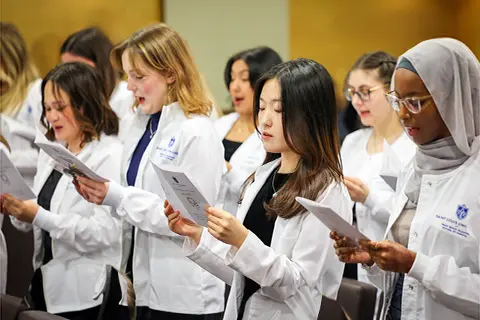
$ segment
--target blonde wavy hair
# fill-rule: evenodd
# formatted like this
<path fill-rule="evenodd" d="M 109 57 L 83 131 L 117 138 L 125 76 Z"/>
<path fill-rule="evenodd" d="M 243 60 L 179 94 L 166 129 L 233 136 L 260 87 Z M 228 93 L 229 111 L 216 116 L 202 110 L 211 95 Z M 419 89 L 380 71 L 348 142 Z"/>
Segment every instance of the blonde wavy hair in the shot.
<path fill-rule="evenodd" d="M 1 64 L 0 73 L 0 80 L 4 86 L 8 86 L 8 90 L 0 96 L 0 110 L 2 114 L 7 114 L 11 115 L 17 113 L 27 96 L 30 84 L 40 76 L 28 53 L 27 47 L 24 40 L 16 27 L 10 23 L 0 22 L 0 60 Z"/>
<path fill-rule="evenodd" d="M 167 101 L 168 104 L 178 101 L 182 107 L 186 116 L 193 114 L 209 115 L 212 109 L 212 102 L 209 98 L 208 90 L 194 62 L 189 48 L 185 40 L 175 31 L 165 24 L 161 23 L 150 26 L 139 30 L 130 37 L 118 45 L 112 50 L 111 57 L 112 64 L 118 69 L 122 69 L 122 57 L 123 53 L 127 53 L 131 65 L 139 72 L 139 64 L 156 71 L 164 75 L 173 75 L 175 80 L 169 87 Z"/>

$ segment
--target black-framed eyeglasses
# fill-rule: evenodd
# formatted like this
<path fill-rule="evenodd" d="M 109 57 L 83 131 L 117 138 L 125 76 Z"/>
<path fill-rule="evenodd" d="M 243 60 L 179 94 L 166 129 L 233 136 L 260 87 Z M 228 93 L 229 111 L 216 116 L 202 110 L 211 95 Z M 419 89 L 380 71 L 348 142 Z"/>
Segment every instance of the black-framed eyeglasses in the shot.
<path fill-rule="evenodd" d="M 391 91 L 385 94 L 387 100 L 395 111 L 398 112 L 400 111 L 401 105 L 405 106 L 411 113 L 416 114 L 421 112 L 422 108 L 423 102 L 432 98 L 432 96 L 428 95 L 420 97 L 409 97 L 401 99 L 395 95 L 395 91 Z"/>
<path fill-rule="evenodd" d="M 375 91 L 381 88 L 384 88 L 390 85 L 388 83 L 380 85 L 369 88 L 365 88 L 358 90 L 360 91 L 356 91 L 352 88 L 349 88 L 345 89 L 344 94 L 346 99 L 351 102 L 353 100 L 353 96 L 356 94 L 363 102 L 370 100 L 370 94 Z"/>

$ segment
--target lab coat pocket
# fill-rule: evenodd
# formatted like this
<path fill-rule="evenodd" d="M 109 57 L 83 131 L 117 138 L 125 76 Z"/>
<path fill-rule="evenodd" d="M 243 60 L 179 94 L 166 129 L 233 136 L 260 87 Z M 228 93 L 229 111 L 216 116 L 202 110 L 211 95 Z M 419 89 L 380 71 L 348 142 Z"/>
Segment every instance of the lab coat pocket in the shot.
<path fill-rule="evenodd" d="M 55 312 L 55 308 L 74 305 L 78 305 L 80 302 L 76 293 L 79 292 L 78 283 L 75 272 L 71 268 L 67 268 L 65 262 L 54 259 L 49 262 L 48 264 L 41 267 L 43 282 L 44 295 L 47 308 L 50 312 Z"/>

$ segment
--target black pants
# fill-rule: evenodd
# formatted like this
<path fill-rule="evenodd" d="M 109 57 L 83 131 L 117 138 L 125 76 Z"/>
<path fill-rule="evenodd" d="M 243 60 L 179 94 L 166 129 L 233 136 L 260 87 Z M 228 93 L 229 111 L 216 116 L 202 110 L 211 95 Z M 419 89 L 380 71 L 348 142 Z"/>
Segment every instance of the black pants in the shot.
<path fill-rule="evenodd" d="M 184 314 L 172 313 L 161 311 L 149 309 L 148 307 L 136 307 L 136 320 L 221 320 L 223 317 L 223 313 L 210 314 L 204 315 L 198 315 Z M 129 320 L 129 315 L 128 308 L 122 306 L 119 310 L 117 320 Z"/>

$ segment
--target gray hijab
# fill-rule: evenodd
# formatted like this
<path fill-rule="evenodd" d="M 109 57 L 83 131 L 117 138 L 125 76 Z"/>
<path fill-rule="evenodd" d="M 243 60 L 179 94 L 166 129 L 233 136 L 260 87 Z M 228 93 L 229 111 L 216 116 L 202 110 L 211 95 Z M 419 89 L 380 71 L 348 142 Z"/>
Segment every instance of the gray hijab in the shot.
<path fill-rule="evenodd" d="M 411 202 L 417 204 L 423 174 L 441 174 L 449 172 L 463 164 L 466 160 L 480 151 L 480 64 L 477 58 L 467 46 L 458 40 L 447 38 L 440 38 L 424 41 L 409 50 L 399 58 L 397 68 L 406 68 L 418 74 L 431 94 L 441 116 L 452 136 L 419 146 L 413 161 L 414 173 L 407 183 L 405 192 Z"/>

